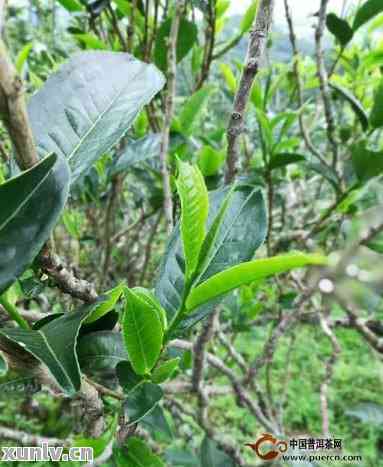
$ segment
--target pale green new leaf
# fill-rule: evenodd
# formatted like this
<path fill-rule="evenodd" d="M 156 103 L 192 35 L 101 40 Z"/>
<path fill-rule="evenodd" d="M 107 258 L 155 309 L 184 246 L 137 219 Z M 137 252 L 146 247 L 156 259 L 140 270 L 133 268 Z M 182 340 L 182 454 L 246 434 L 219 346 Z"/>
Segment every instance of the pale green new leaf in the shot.
<path fill-rule="evenodd" d="M 97 320 L 115 308 L 116 305 L 123 292 L 125 287 L 123 284 L 119 284 L 119 285 L 109 291 L 105 292 L 105 300 L 95 307 L 95 308 L 89 317 L 86 319 L 85 324 L 91 323 Z"/>
<path fill-rule="evenodd" d="M 253 0 L 243 16 L 240 26 L 240 32 L 242 35 L 246 33 L 251 27 L 257 14 L 259 4 L 259 0 Z"/>
<path fill-rule="evenodd" d="M 190 135 L 197 118 L 199 117 L 214 89 L 214 86 L 205 86 L 188 98 L 181 109 L 178 121 L 176 122 L 179 124 L 181 132 L 186 135 Z"/>
<path fill-rule="evenodd" d="M 167 326 L 167 320 L 166 313 L 158 301 L 152 293 L 148 290 L 144 288 L 140 287 L 136 287 L 132 289 L 137 296 L 147 303 L 157 315 L 161 323 L 163 330 L 166 330 Z"/>
<path fill-rule="evenodd" d="M 140 375 L 148 374 L 155 364 L 160 354 L 163 340 L 163 327 L 156 310 L 138 293 L 130 289 L 125 289 L 126 305 L 122 322 L 123 333 L 125 344 L 131 365 L 136 373 Z"/>
<path fill-rule="evenodd" d="M 285 272 L 295 268 L 303 267 L 307 265 L 323 265 L 327 263 L 326 257 L 316 254 L 310 254 L 296 253 L 292 254 L 282 255 L 270 258 L 254 260 L 237 265 L 219 273 L 211 277 L 192 290 L 186 302 L 186 309 L 192 310 L 201 305 L 234 289 L 257 280 L 263 279 L 267 277 Z"/>
<path fill-rule="evenodd" d="M 198 168 L 180 160 L 178 165 L 179 175 L 177 179 L 177 188 L 181 203 L 181 233 L 183 244 L 186 267 L 186 281 L 190 280 L 198 267 L 199 256 L 202 245 L 206 235 L 206 224 L 209 206 L 207 189 L 202 175 Z"/>
<path fill-rule="evenodd" d="M 170 378 L 175 371 L 178 367 L 180 360 L 179 356 L 175 358 L 171 359 L 163 363 L 157 368 L 153 371 L 152 377 L 152 381 L 157 384 L 160 384 L 164 382 L 169 378 Z"/>
<path fill-rule="evenodd" d="M 31 42 L 25 45 L 22 49 L 17 56 L 15 64 L 17 72 L 20 74 L 22 73 L 24 66 L 33 47 L 33 43 Z"/>

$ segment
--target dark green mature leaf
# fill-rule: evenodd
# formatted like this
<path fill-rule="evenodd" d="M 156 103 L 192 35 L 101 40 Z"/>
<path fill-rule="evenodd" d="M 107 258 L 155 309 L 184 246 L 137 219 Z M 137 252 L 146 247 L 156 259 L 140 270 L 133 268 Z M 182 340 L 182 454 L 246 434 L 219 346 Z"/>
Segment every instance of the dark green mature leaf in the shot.
<path fill-rule="evenodd" d="M 375 16 L 383 11 L 383 2 L 380 0 L 367 0 L 358 10 L 355 17 L 353 25 L 353 30 L 355 31 L 370 20 Z"/>
<path fill-rule="evenodd" d="M 212 94 L 215 89 L 211 84 L 210 86 L 205 86 L 196 92 L 191 96 L 187 99 L 180 111 L 179 117 L 176 124 L 176 128 L 185 135 L 189 135 L 192 133 L 193 127 L 197 119 L 206 105 L 209 98 Z"/>
<path fill-rule="evenodd" d="M 129 356 L 129 360 L 134 370 L 137 374 L 142 375 L 149 373 L 155 364 L 160 354 L 162 345 L 164 329 L 157 311 L 152 304 L 148 302 L 133 290 L 125 289 L 126 305 L 122 321 L 123 333 L 125 345 Z"/>
<path fill-rule="evenodd" d="M 116 373 L 120 384 L 125 394 L 127 394 L 135 388 L 139 384 L 143 381 L 143 377 L 136 374 L 133 369 L 131 365 L 128 361 L 120 361 L 116 367 Z"/>
<path fill-rule="evenodd" d="M 265 204 L 261 191 L 257 188 L 244 185 L 238 187 L 231 197 L 216 239 L 214 243 L 214 249 L 211 257 L 206 263 L 206 271 L 202 279 L 206 279 L 212 275 L 238 263 L 250 260 L 265 238 L 267 229 Z M 168 314 L 168 321 L 172 318 L 181 305 L 184 288 L 184 272 L 185 268 L 181 238 L 179 232 L 179 227 L 175 227 L 166 250 L 160 269 L 155 291 L 157 297 Z M 212 225 L 230 189 L 226 187 L 209 193 L 209 204 L 208 229 Z"/>
<path fill-rule="evenodd" d="M 222 271 L 231 266 L 239 263 L 245 261 L 244 258 L 252 258 L 257 250 L 265 240 L 267 231 L 267 220 L 265 204 L 262 192 L 259 188 L 255 188 L 251 186 L 239 186 L 233 193 L 229 201 L 213 246 L 199 278 L 198 283 L 200 283 L 217 273 Z"/>
<path fill-rule="evenodd" d="M 143 382 L 129 392 L 129 393 L 124 403 L 124 407 L 125 415 L 129 421 L 128 426 L 136 423 L 139 421 L 154 409 L 163 396 L 163 392 L 160 386 L 149 382 Z"/>
<path fill-rule="evenodd" d="M 141 418 L 141 422 L 154 436 L 159 432 L 167 437 L 167 439 L 173 439 L 173 433 L 163 410 L 160 405 L 156 405 L 150 413 L 148 413 L 142 420 Z"/>
<path fill-rule="evenodd" d="M 58 219 L 67 199 L 70 176 L 68 165 L 64 159 L 52 154 L 31 169 L 22 173 L 0 185 L 0 295 L 21 274 L 37 255 L 48 238 Z"/>
<path fill-rule="evenodd" d="M 379 233 L 381 234 L 376 235 L 373 240 L 370 241 L 367 245 L 370 249 L 380 254 L 383 254 L 383 233 Z"/>
<path fill-rule="evenodd" d="M 365 182 L 374 177 L 380 175 L 383 171 L 383 151 L 377 152 L 369 150 L 366 146 L 367 142 L 361 142 L 352 146 L 352 162 L 354 170 L 358 178 L 361 182 Z"/>
<path fill-rule="evenodd" d="M 369 125 L 368 116 L 364 108 L 360 102 L 351 92 L 344 88 L 338 85 L 333 83 L 329 83 L 330 87 L 341 97 L 347 101 L 351 106 L 356 115 L 360 122 L 364 131 L 366 131 Z"/>
<path fill-rule="evenodd" d="M 192 290 L 186 302 L 186 309 L 191 310 L 234 289 L 251 282 L 285 272 L 308 265 L 323 265 L 327 263 L 327 259 L 320 255 L 296 253 L 292 254 L 282 255 L 270 258 L 260 259 L 239 264 L 223 271 L 211 277 Z"/>
<path fill-rule="evenodd" d="M 114 448 L 114 460 L 117 467 L 165 467 L 165 465 L 157 455 L 153 454 L 149 447 L 146 445 L 145 441 L 137 437 L 129 437 L 129 438 L 126 444 L 126 448 Z"/>
<path fill-rule="evenodd" d="M 306 160 L 305 156 L 301 155 L 302 154 L 290 153 L 277 153 L 279 154 L 274 154 L 271 158 L 269 165 L 270 170 L 274 170 L 274 169 L 286 167 L 288 165 L 294 163 L 298 163 Z"/>
<path fill-rule="evenodd" d="M 82 370 L 89 372 L 98 372 L 107 371 L 115 368 L 118 363 L 128 359 L 128 355 L 125 347 L 121 333 L 110 331 L 100 331 L 88 334 L 78 340 L 77 351 L 78 357 Z"/>
<path fill-rule="evenodd" d="M 382 79 L 376 92 L 374 98 L 374 104 L 373 108 L 371 112 L 370 119 L 371 126 L 374 128 L 379 128 L 383 127 L 383 79 Z"/>
<path fill-rule="evenodd" d="M 80 367 L 75 349 L 79 330 L 82 323 L 93 310 L 94 304 L 85 306 L 80 310 L 67 313 L 43 326 L 38 330 L 26 330 L 19 328 L 4 328 L 0 329 L 0 333 L 9 339 L 22 347 L 47 366 L 48 369 L 62 390 L 69 396 L 73 396 L 80 388 L 81 384 Z"/>
<path fill-rule="evenodd" d="M 207 189 L 202 175 L 198 168 L 186 162 L 179 161 L 178 166 L 179 173 L 176 184 L 181 204 L 181 215 L 180 228 L 181 232 L 186 266 L 185 271 L 186 281 L 190 280 L 193 276 L 198 266 L 200 252 L 206 233 L 206 223 L 208 215 L 209 205 Z"/>
<path fill-rule="evenodd" d="M 159 156 L 161 141 L 161 134 L 157 133 L 153 133 L 134 141 L 129 141 L 126 147 L 116 160 L 114 166 L 112 167 L 111 174 L 114 175 L 125 171 L 134 165 Z"/>
<path fill-rule="evenodd" d="M 233 461 L 227 454 L 220 450 L 215 442 L 207 437 L 205 437 L 202 443 L 200 455 L 201 459 L 201 467 L 236 467 Z"/>
<path fill-rule="evenodd" d="M 95 161 L 117 143 L 127 131 L 140 111 L 164 85 L 164 76 L 152 65 L 146 64 L 125 53 L 90 51 L 76 54 L 54 74 L 49 78 L 42 88 L 30 99 L 28 111 L 37 145 L 40 153 L 54 152 L 67 158 L 73 172 L 72 181 L 76 181 L 80 175 L 84 174 Z"/>
<path fill-rule="evenodd" d="M 181 18 L 177 42 L 176 56 L 178 64 L 189 52 L 198 38 L 198 30 L 196 25 L 185 18 Z M 167 44 L 171 28 L 172 18 L 167 18 L 161 25 L 157 32 L 154 54 L 154 63 L 159 69 L 163 71 L 167 70 L 167 62 L 168 44 Z"/>
<path fill-rule="evenodd" d="M 350 42 L 353 37 L 354 32 L 351 27 L 346 20 L 339 17 L 333 13 L 329 13 L 326 18 L 326 25 L 329 31 L 334 35 L 341 45 L 343 48 Z"/>

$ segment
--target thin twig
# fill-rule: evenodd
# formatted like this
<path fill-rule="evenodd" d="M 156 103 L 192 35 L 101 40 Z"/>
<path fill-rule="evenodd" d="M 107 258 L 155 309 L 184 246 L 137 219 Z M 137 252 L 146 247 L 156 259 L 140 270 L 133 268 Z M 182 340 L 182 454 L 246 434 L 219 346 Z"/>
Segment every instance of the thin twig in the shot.
<path fill-rule="evenodd" d="M 265 49 L 267 39 L 271 26 L 274 3 L 274 0 L 262 0 L 260 4 L 258 12 L 251 31 L 244 67 L 236 95 L 234 99 L 234 104 L 227 131 L 228 150 L 227 155 L 227 170 L 225 176 L 225 180 L 226 184 L 231 183 L 236 176 L 239 157 L 239 136 L 244 130 L 245 111 L 249 98 L 252 85 L 260 67 L 260 63 Z"/>
<path fill-rule="evenodd" d="M 325 64 L 323 45 L 323 38 L 325 26 L 327 8 L 329 0 L 321 0 L 320 8 L 318 14 L 318 23 L 315 34 L 316 46 L 316 52 L 317 68 L 320 87 L 320 91 L 323 103 L 326 123 L 327 135 L 332 151 L 333 158 L 332 161 L 332 166 L 337 174 L 338 154 L 338 145 L 335 138 L 335 122 L 331 99 L 331 95 L 328 83 L 328 76 Z"/>
<path fill-rule="evenodd" d="M 161 171 L 163 184 L 164 198 L 164 208 L 167 230 L 169 235 L 173 229 L 173 209 L 172 194 L 170 182 L 170 176 L 168 164 L 168 157 L 170 129 L 174 108 L 174 100 L 176 92 L 176 56 L 177 42 L 179 27 L 184 5 L 183 0 L 177 0 L 168 41 L 168 45 L 167 64 L 168 68 L 167 77 L 168 79 L 165 100 L 165 116 L 160 151 Z"/>

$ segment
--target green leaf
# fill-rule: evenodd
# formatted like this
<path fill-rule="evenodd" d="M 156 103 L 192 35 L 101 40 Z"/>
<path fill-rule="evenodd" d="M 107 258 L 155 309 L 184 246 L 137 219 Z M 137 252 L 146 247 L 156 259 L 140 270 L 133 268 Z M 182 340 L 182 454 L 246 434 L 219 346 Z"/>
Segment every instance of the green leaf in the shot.
<path fill-rule="evenodd" d="M 125 286 L 124 284 L 120 284 L 112 289 L 104 293 L 103 296 L 104 300 L 98 305 L 96 305 L 90 316 L 86 320 L 84 324 L 89 324 L 97 320 L 114 309 L 118 301 L 123 293 Z"/>
<path fill-rule="evenodd" d="M 181 62 L 189 52 L 197 41 L 198 35 L 198 27 L 192 22 L 183 17 L 182 17 L 180 21 L 177 43 L 176 56 L 177 63 Z M 160 70 L 165 71 L 167 70 L 167 64 L 168 42 L 171 28 L 172 18 L 167 18 L 161 25 L 157 31 L 154 54 L 154 63 Z"/>
<path fill-rule="evenodd" d="M 160 405 L 156 405 L 141 421 L 141 422 L 148 430 L 154 437 L 159 432 L 164 435 L 165 435 L 167 439 L 172 440 L 173 436 L 173 433 L 168 421 L 163 410 Z"/>
<path fill-rule="evenodd" d="M 126 133 L 140 111 L 164 85 L 164 76 L 153 66 L 142 62 L 125 53 L 90 51 L 76 54 L 46 81 L 44 85 L 29 101 L 28 111 L 39 152 L 43 154 L 54 152 L 67 158 L 72 171 L 72 182 L 76 181 L 81 175 L 85 174 L 94 162 L 113 147 Z"/>
<path fill-rule="evenodd" d="M 206 145 L 202 147 L 199 151 L 197 155 L 198 159 L 198 166 L 204 176 L 212 176 L 216 174 L 224 164 L 226 156 L 226 151 L 220 151 Z"/>
<path fill-rule="evenodd" d="M 350 42 L 353 37 L 354 32 L 351 27 L 346 20 L 339 17 L 333 13 L 329 13 L 326 18 L 326 25 L 328 29 L 336 38 L 342 47 L 344 47 Z"/>
<path fill-rule="evenodd" d="M 240 34 L 242 35 L 249 31 L 254 21 L 257 14 L 259 4 L 259 0 L 253 0 L 248 8 L 245 13 L 241 21 L 240 26 Z"/>
<path fill-rule="evenodd" d="M 229 90 L 232 94 L 235 94 L 237 86 L 237 81 L 235 76 L 230 66 L 226 64 L 222 63 L 219 66 L 222 74 L 225 80 L 227 86 Z"/>
<path fill-rule="evenodd" d="M 297 254 L 288 254 L 265 259 L 260 259 L 239 264 L 217 274 L 202 283 L 192 290 L 186 302 L 186 309 L 191 310 L 209 301 L 243 285 L 278 274 L 289 271 L 292 269 L 302 267 L 309 265 L 323 265 L 327 263 L 327 259 L 320 255 L 296 253 Z"/>
<path fill-rule="evenodd" d="M 12 329 L 4 328 L 0 329 L 1 334 L 22 347 L 46 366 L 64 393 L 69 396 L 73 396 L 80 389 L 81 383 L 80 369 L 77 355 L 75 351 L 78 333 L 81 325 L 94 308 L 94 304 L 85 306 L 80 310 L 66 313 L 58 318 L 51 321 L 37 330 Z"/>
<path fill-rule="evenodd" d="M 91 447 L 93 450 L 93 459 L 98 458 L 102 454 L 113 439 L 118 425 L 118 418 L 117 414 L 116 414 L 109 428 L 98 438 L 89 438 L 75 437 L 73 445 L 75 447 Z"/>
<path fill-rule="evenodd" d="M 372 127 L 375 128 L 379 128 L 383 127 L 383 79 L 382 79 L 376 92 L 374 98 L 374 103 L 370 116 L 370 122 Z"/>
<path fill-rule="evenodd" d="M 181 132 L 185 135 L 189 135 L 192 133 L 193 127 L 197 119 L 201 113 L 207 103 L 208 98 L 210 97 L 212 93 L 215 89 L 215 87 L 210 85 L 211 86 L 205 86 L 191 96 L 187 100 L 181 108 L 180 113 L 178 120 L 179 128 Z"/>
<path fill-rule="evenodd" d="M 383 151 L 377 152 L 372 151 L 366 148 L 366 141 L 355 144 L 352 148 L 351 151 L 353 168 L 360 182 L 365 182 L 374 177 L 380 175 L 383 171 Z"/>
<path fill-rule="evenodd" d="M 204 262 L 204 266 L 200 271 L 205 271 L 201 280 L 205 280 L 212 275 L 238 263 L 252 259 L 256 250 L 264 241 L 267 229 L 267 220 L 265 203 L 260 189 L 245 185 L 241 185 L 234 191 L 230 197 L 227 208 L 222 209 L 224 203 L 231 189 L 227 187 L 209 193 L 209 200 L 208 233 L 206 239 L 207 244 L 202 247 L 205 252 L 203 256 L 204 258 L 207 250 L 211 252 Z M 166 311 L 170 321 L 181 305 L 185 286 L 184 277 L 185 266 L 181 239 L 178 226 L 173 232 L 162 261 L 155 291 L 157 297 Z M 218 233 L 209 232 L 221 209 L 223 218 L 217 224 Z M 213 241 L 208 241 L 211 236 Z M 212 249 L 209 243 L 213 244 Z"/>
<path fill-rule="evenodd" d="M 123 334 L 126 348 L 129 356 L 129 360 L 134 370 L 137 374 L 142 375 L 149 373 L 157 361 L 161 351 L 163 336 L 163 327 L 160 319 L 158 315 L 158 311 L 139 294 L 132 290 L 126 289 L 125 291 L 126 305 L 122 321 Z"/>
<path fill-rule="evenodd" d="M 124 392 L 128 394 L 132 390 L 141 383 L 143 382 L 143 377 L 136 374 L 133 369 L 131 365 L 128 361 L 122 361 L 117 364 L 116 369 L 116 374 L 120 384 Z"/>
<path fill-rule="evenodd" d="M 172 375 L 178 367 L 180 361 L 180 357 L 177 357 L 169 360 L 163 363 L 154 370 L 152 374 L 152 381 L 157 384 L 160 384 L 164 382 L 172 376 Z"/>
<path fill-rule="evenodd" d="M 159 156 L 162 135 L 158 133 L 153 133 L 134 141 L 129 141 L 123 151 L 118 158 L 115 159 L 115 162 L 110 173 L 113 175 L 124 172 L 132 166 L 137 164 Z"/>
<path fill-rule="evenodd" d="M 202 443 L 201 448 L 201 467 L 236 467 L 233 461 L 227 454 L 220 450 L 215 442 L 207 437 L 205 437 Z"/>
<path fill-rule="evenodd" d="M 222 16 L 223 16 L 230 6 L 230 0 L 217 0 L 216 7 L 216 17 L 219 18 Z"/>
<path fill-rule="evenodd" d="M 7 361 L 4 356 L 4 355 L 0 350 L 0 377 L 1 377 L 5 376 L 8 371 L 8 366 Z"/>
<path fill-rule="evenodd" d="M 186 281 L 190 280 L 197 269 L 200 251 L 206 234 L 206 223 L 208 215 L 209 205 L 207 189 L 202 175 L 198 168 L 185 162 L 179 161 L 178 166 L 179 173 L 176 184 L 181 203 L 181 232 L 186 263 Z"/>
<path fill-rule="evenodd" d="M 156 314 L 160 321 L 163 331 L 165 331 L 167 327 L 167 318 L 166 313 L 156 298 L 153 293 L 146 289 L 141 287 L 136 287 L 132 289 L 137 296 L 147 303 L 147 305 L 151 307 Z"/>
<path fill-rule="evenodd" d="M 24 46 L 17 56 L 15 64 L 17 72 L 20 74 L 22 73 L 24 66 L 33 47 L 33 43 L 31 42 Z"/>
<path fill-rule="evenodd" d="M 125 416 L 129 419 L 128 426 L 135 424 L 153 410 L 163 396 L 163 392 L 160 386 L 149 382 L 143 382 L 129 392 L 129 393 L 124 403 Z"/>
<path fill-rule="evenodd" d="M 330 87 L 341 97 L 347 101 L 351 106 L 353 110 L 360 122 L 364 131 L 368 129 L 369 124 L 368 120 L 368 116 L 365 110 L 359 100 L 350 92 L 346 89 L 338 85 L 333 83 L 329 83 Z"/>
<path fill-rule="evenodd" d="M 86 46 L 81 48 L 84 48 L 94 50 L 107 50 L 108 48 L 107 44 L 106 44 L 100 39 L 95 35 L 91 33 L 75 33 L 77 34 L 73 34 L 73 36 L 79 43 L 81 45 Z"/>
<path fill-rule="evenodd" d="M 31 169 L 24 172 L 0 185 L 0 294 L 13 282 L 19 277 L 38 254 L 50 235 L 59 217 L 67 199 L 70 176 L 68 165 L 64 159 L 52 154 Z"/>
<path fill-rule="evenodd" d="M 357 11 L 354 21 L 353 26 L 353 30 L 355 31 L 374 17 L 383 11 L 383 4 L 381 0 L 367 0 Z"/>
<path fill-rule="evenodd" d="M 143 439 L 136 437 L 129 437 L 125 448 L 114 448 L 114 460 L 117 467 L 165 467 L 165 465 L 159 457 L 152 452 Z"/>
<path fill-rule="evenodd" d="M 370 241 L 367 245 L 370 249 L 380 254 L 383 254 L 383 233 L 379 233 L 381 234 L 376 235 L 373 240 Z"/>
<path fill-rule="evenodd" d="M 83 11 L 83 7 L 80 2 L 81 1 L 75 0 L 58 0 L 58 1 L 67 11 L 72 12 L 78 12 Z"/>
<path fill-rule="evenodd" d="M 290 153 L 277 153 L 279 154 L 274 154 L 271 158 L 269 165 L 269 169 L 272 170 L 285 167 L 290 164 L 294 163 L 298 163 L 306 160 L 305 156 L 301 155 L 302 154 Z"/>
<path fill-rule="evenodd" d="M 118 364 L 118 363 L 128 359 L 128 355 L 124 343 L 122 335 L 120 333 L 111 331 L 98 331 L 84 336 L 79 339 L 77 347 L 77 353 L 81 368 L 87 372 L 103 372 L 113 370 Z"/>

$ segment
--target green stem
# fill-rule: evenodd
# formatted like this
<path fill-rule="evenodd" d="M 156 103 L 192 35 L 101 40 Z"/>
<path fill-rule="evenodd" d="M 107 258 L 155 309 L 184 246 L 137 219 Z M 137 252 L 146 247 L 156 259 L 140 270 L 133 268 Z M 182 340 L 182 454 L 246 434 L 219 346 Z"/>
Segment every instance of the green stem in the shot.
<path fill-rule="evenodd" d="M 0 297 L 0 303 L 7 312 L 12 319 L 18 323 L 20 327 L 29 331 L 30 327 L 28 323 L 19 313 L 19 312 L 15 306 L 8 301 L 4 295 Z"/>

